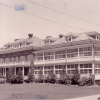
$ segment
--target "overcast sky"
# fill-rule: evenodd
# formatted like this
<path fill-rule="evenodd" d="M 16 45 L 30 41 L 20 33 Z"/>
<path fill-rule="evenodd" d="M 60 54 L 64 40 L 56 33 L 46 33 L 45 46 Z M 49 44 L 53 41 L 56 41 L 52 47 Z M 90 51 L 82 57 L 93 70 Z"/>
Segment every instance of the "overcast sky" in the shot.
<path fill-rule="evenodd" d="M 13 39 L 22 38 L 26 38 L 29 36 L 26 34 L 31 33 L 33 33 L 33 35 L 43 39 L 47 36 L 49 35 L 54 37 L 58 37 L 60 33 L 61 34 L 66 34 L 70 32 L 79 33 L 86 32 L 84 31 L 83 30 L 91 31 L 95 31 L 100 32 L 100 5 L 100 0 L 29 0 L 32 1 L 47 7 L 61 12 L 82 19 L 89 21 L 93 23 L 99 24 L 99 25 L 96 25 L 79 20 L 62 14 L 51 10 L 47 9 L 35 4 L 30 2 L 26 0 L 1 0 L 0 2 L 1 2 L 12 7 L 15 7 L 15 5 L 26 5 L 26 10 L 24 12 L 20 11 L 18 11 L 16 10 L 1 4 L 0 7 L 0 47 L 9 42 L 13 42 L 15 40 Z M 24 13 L 25 12 L 27 12 L 41 17 L 67 25 L 81 29 L 84 29 L 82 30 L 80 30 L 57 24 L 34 16 Z"/>

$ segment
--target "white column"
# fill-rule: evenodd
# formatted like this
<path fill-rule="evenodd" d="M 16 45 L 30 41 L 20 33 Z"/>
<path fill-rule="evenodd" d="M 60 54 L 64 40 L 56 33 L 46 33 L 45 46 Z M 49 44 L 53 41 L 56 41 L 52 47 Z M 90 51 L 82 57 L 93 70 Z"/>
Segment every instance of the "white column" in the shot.
<path fill-rule="evenodd" d="M 55 73 L 55 65 L 53 66 L 54 68 L 54 75 Z"/>
<path fill-rule="evenodd" d="M 3 67 L 3 76 L 5 76 L 4 71 L 5 69 Z"/>
<path fill-rule="evenodd" d="M 80 64 L 78 64 L 78 69 L 80 74 Z"/>
<path fill-rule="evenodd" d="M 94 46 L 92 44 L 92 56 L 94 59 Z"/>
<path fill-rule="evenodd" d="M 5 77 L 6 75 L 6 67 L 5 69 Z"/>
<path fill-rule="evenodd" d="M 16 74 L 16 66 L 15 68 L 15 76 Z"/>
<path fill-rule="evenodd" d="M 43 63 L 44 61 L 44 51 L 43 53 Z"/>
<path fill-rule="evenodd" d="M 44 65 L 43 67 L 43 76 L 44 74 Z"/>
<path fill-rule="evenodd" d="M 92 74 L 95 75 L 95 63 L 93 61 L 92 66 Z"/>
<path fill-rule="evenodd" d="M 23 65 L 22 69 L 23 77 L 24 75 L 24 67 Z"/>
<path fill-rule="evenodd" d="M 66 75 L 67 73 L 67 64 L 65 65 L 66 67 Z"/>
<path fill-rule="evenodd" d="M 2 74 L 4 77 L 4 68 L 2 68 Z"/>
<path fill-rule="evenodd" d="M 80 58 L 79 55 L 79 47 L 78 50 L 78 58 Z"/>
<path fill-rule="evenodd" d="M 55 50 L 54 52 L 54 61 L 55 59 Z"/>
<path fill-rule="evenodd" d="M 96 41 L 97 39 L 97 34 L 96 36 Z"/>

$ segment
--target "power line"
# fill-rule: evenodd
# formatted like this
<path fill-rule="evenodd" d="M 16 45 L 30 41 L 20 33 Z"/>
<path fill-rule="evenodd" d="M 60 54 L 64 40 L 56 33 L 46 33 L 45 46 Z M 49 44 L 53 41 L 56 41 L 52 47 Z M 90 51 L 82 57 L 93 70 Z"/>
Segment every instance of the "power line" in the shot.
<path fill-rule="evenodd" d="M 30 15 L 43 19 L 57 24 L 69 27 L 80 30 L 85 31 L 89 31 L 84 29 L 83 29 L 71 26 L 61 23 L 48 19 L 44 18 L 34 14 L 32 14 L 28 12 L 22 11 L 23 12 Z M 1 4 L 11 8 L 15 9 L 15 8 L 8 5 L 0 2 Z"/>
<path fill-rule="evenodd" d="M 51 10 L 62 14 L 73 18 L 79 20 L 89 23 L 99 26 L 100 26 L 100 24 L 99 24 L 85 20 L 71 15 L 58 11 L 48 7 L 42 5 L 32 1 L 29 0 L 25 0 L 28 1 L 37 5 L 45 8 Z"/>

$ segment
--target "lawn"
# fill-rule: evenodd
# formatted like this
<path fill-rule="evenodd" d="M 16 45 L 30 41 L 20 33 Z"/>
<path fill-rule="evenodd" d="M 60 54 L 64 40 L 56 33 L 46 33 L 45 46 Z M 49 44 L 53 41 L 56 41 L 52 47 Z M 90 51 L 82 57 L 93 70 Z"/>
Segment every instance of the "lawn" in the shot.
<path fill-rule="evenodd" d="M 22 99 L 37 99 L 37 96 L 41 95 L 42 97 L 43 95 L 48 99 L 65 99 L 79 97 L 87 96 L 92 95 L 96 95 L 100 94 L 100 87 L 98 86 L 87 86 L 83 87 L 77 86 L 68 86 L 64 85 L 48 84 L 38 84 L 34 83 L 32 84 L 17 84 L 13 85 L 9 84 L 0 84 L 0 100 L 5 100 L 12 99 L 12 95 L 15 94 L 22 94 Z"/>

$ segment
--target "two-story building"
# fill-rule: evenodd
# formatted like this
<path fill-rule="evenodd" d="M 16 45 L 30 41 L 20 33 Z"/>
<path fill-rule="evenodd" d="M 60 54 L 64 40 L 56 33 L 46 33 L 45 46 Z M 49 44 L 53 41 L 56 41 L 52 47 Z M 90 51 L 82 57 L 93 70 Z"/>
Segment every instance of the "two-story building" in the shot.
<path fill-rule="evenodd" d="M 41 39 L 31 34 L 28 35 L 30 36 L 26 39 L 15 39 L 15 41 L 14 42 L 5 44 L 0 50 L 0 66 L 2 69 L 2 75 L 6 76 L 7 70 L 11 67 L 15 68 L 15 75 L 20 67 L 22 71 L 24 76 L 26 76 L 23 78 L 26 78 L 28 73 L 29 73 L 29 69 L 31 65 L 32 59 L 34 63 L 34 73 L 37 78 L 41 69 L 44 76 L 47 76 L 51 69 L 52 70 L 53 70 L 55 75 L 56 74 L 58 78 L 62 69 L 66 69 L 65 70 L 67 74 L 72 74 L 76 67 L 77 67 L 81 75 L 81 76 L 85 76 L 94 75 L 95 79 L 96 80 L 100 80 L 100 33 L 96 32 L 87 32 L 85 33 L 76 34 L 74 33 L 69 33 L 65 35 L 61 34 L 60 33 L 59 38 L 54 38 L 51 36 L 47 36 L 45 39 Z"/>

